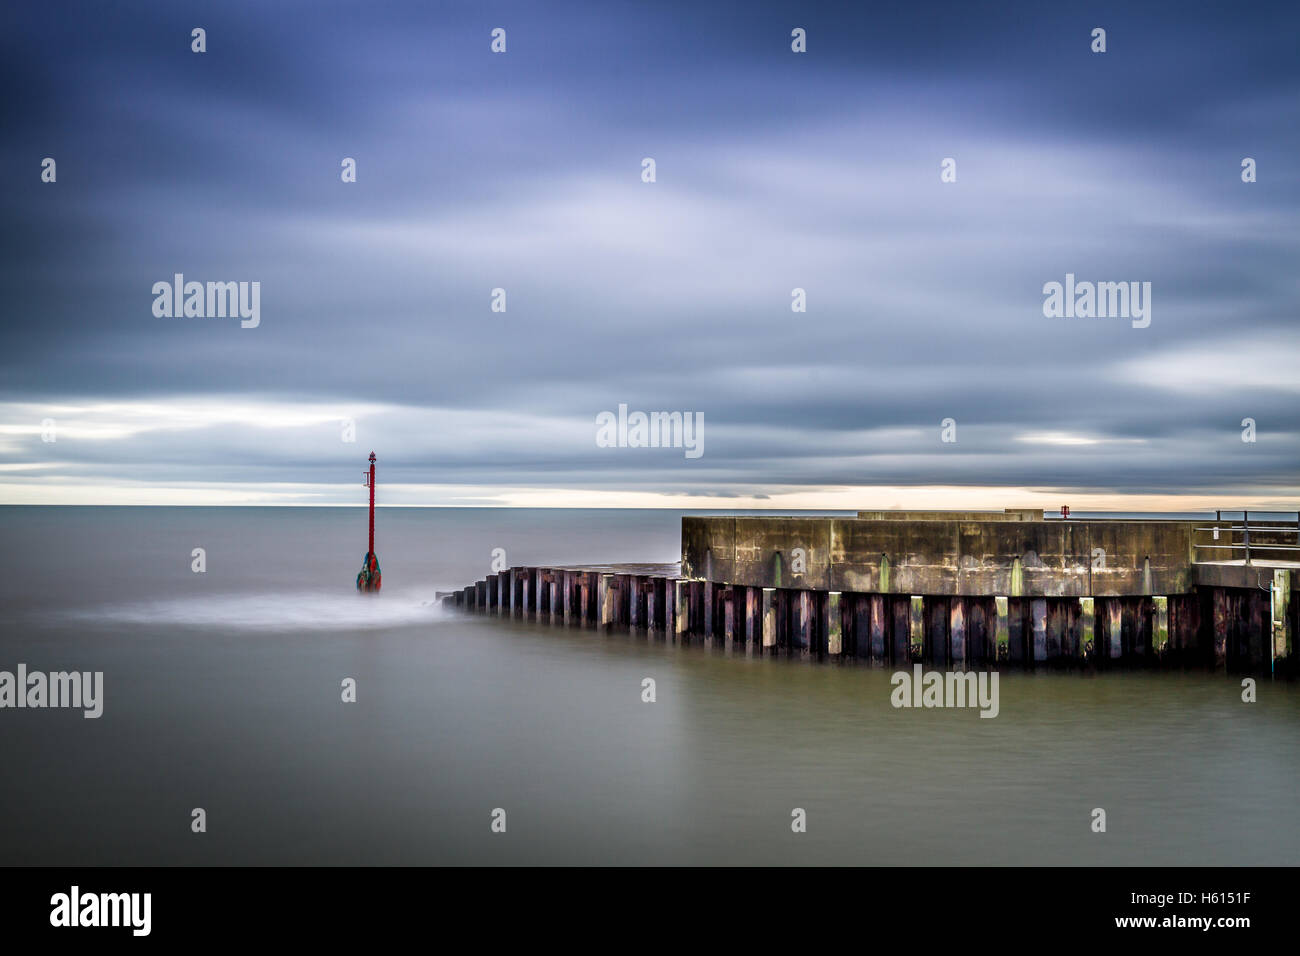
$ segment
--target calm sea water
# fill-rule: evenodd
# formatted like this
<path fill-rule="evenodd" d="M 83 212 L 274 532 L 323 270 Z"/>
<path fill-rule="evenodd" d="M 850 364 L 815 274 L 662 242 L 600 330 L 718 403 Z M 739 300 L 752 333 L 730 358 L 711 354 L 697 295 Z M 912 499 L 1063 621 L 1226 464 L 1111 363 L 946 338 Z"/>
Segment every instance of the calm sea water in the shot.
<path fill-rule="evenodd" d="M 1242 704 L 1236 678 L 1198 674 L 1004 674 L 999 718 L 979 719 L 975 710 L 894 710 L 887 671 L 771 660 L 532 623 L 463 617 L 432 607 L 433 595 L 483 577 L 496 547 L 514 564 L 676 560 L 680 512 L 382 509 L 378 519 L 384 591 L 362 598 L 352 588 L 365 546 L 365 512 L 351 509 L 0 508 L 0 670 L 99 670 L 105 673 L 104 716 L 86 721 L 78 711 L 0 710 L 0 863 L 59 864 L 833 863 L 838 864 L 1293 864 L 1299 861 L 1300 695 L 1294 685 L 1261 683 L 1258 703 Z M 357 680 L 358 702 L 341 703 L 340 681 Z M 1094 807 L 1106 809 L 1108 833 L 1089 831 Z M 207 811 L 208 833 L 189 831 L 194 807 Z M 641 681 L 655 678 L 658 702 L 641 703 Z M 795 807 L 807 810 L 807 833 L 790 831 Z M 506 810 L 507 833 L 490 832 L 493 809 Z M 195 547 L 206 549 L 207 573 L 190 571 Z"/>

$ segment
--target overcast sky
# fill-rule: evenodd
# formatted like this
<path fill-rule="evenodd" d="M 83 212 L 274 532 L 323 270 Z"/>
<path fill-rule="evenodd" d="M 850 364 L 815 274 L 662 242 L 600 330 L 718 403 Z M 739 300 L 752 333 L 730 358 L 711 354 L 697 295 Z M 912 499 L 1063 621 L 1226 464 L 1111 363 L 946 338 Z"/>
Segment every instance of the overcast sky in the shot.
<path fill-rule="evenodd" d="M 775 4 L 514 2 L 107 4 L 98 1 L 8 8 L 0 35 L 3 317 L 0 356 L 0 503 L 361 503 L 360 473 L 372 448 L 380 456 L 381 502 L 431 504 L 835 507 L 1060 505 L 1120 509 L 1300 506 L 1300 8 L 1295 4 L 1039 4 Z M 1044 317 L 1044 285 L 1070 274 L 1080 281 L 1151 282 L 1151 320 Z M 619 408 L 703 413 L 703 451 L 597 446 L 596 417 Z M 260 321 L 154 316 L 154 283 L 186 280 L 260 282 Z M 806 289 L 807 312 L 791 312 L 792 289 Z M 206 53 L 191 52 L 193 27 L 206 29 Z M 1091 52 L 1093 27 L 1106 29 L 1106 53 Z M 806 29 L 807 53 L 791 51 L 793 28 Z M 343 158 L 356 159 L 357 182 L 341 182 Z M 43 158 L 56 159 L 56 182 L 41 182 Z M 490 51 L 495 27 L 506 29 L 506 53 Z M 1242 182 L 1243 158 L 1255 159 L 1258 182 Z M 956 182 L 941 182 L 943 159 L 956 160 Z M 490 310 L 495 288 L 506 290 L 506 312 Z M 642 182 L 645 157 L 655 159 L 656 182 Z"/>

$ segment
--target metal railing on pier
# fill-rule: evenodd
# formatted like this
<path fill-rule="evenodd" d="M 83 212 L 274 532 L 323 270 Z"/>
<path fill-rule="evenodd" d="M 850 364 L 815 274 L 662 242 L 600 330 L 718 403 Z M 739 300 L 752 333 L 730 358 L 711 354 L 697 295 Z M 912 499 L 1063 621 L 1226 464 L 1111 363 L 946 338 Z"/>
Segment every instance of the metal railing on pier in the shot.
<path fill-rule="evenodd" d="M 1252 563 L 1252 556 L 1265 558 L 1288 559 L 1291 552 L 1300 561 L 1300 512 L 1253 512 L 1257 516 L 1252 519 L 1250 511 L 1226 512 L 1229 516 L 1241 514 L 1240 520 L 1223 517 L 1225 512 L 1219 509 L 1216 513 L 1215 525 L 1194 528 L 1193 545 L 1196 561 L 1222 560 L 1218 556 L 1210 557 L 1202 556 L 1207 552 L 1229 551 L 1234 555 L 1228 560 L 1236 560 L 1238 552 L 1247 564 Z M 1206 533 L 1213 536 L 1207 540 L 1202 536 Z"/>

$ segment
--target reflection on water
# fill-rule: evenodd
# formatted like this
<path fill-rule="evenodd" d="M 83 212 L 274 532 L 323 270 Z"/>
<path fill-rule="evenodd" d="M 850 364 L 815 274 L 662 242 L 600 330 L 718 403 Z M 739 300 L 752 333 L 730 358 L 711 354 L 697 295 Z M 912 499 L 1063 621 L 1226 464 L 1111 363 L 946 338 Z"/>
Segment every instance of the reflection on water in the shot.
<path fill-rule="evenodd" d="M 1204 674 L 1002 675 L 1000 717 L 982 721 L 975 710 L 895 710 L 887 671 L 757 659 L 541 625 L 452 617 L 390 631 L 220 634 L 168 625 L 64 635 L 57 649 L 20 639 L 9 653 L 32 663 L 105 670 L 106 716 L 92 723 L 62 712 L 9 711 L 2 727 L 10 767 L 23 769 L 5 796 L 5 856 L 25 862 L 478 862 L 1193 863 L 1296 862 L 1296 695 L 1290 687 L 1264 684 L 1259 704 L 1242 705 L 1232 680 Z M 191 807 L 207 808 L 211 831 L 200 839 L 186 829 Z M 340 702 L 340 681 L 349 675 L 359 682 L 356 705 Z M 808 811 L 808 832 L 795 836 L 788 825 L 795 806 Z M 1107 809 L 1109 833 L 1090 833 L 1089 812 Z M 489 833 L 490 812 L 507 809 L 507 834 Z M 640 701 L 644 677 L 656 679 L 657 702 Z"/>
<path fill-rule="evenodd" d="M 77 711 L 1 711 L 0 859 L 7 863 L 789 863 L 1294 864 L 1300 857 L 1294 799 L 1300 779 L 1300 694 L 1293 685 L 1260 682 L 1259 703 L 1243 704 L 1237 677 L 1178 673 L 1002 674 L 999 717 L 980 720 L 978 710 L 894 709 L 888 670 L 764 659 L 535 623 L 445 614 L 425 605 L 434 587 L 387 590 L 375 600 L 324 591 L 309 564 L 294 587 L 182 593 L 161 578 L 98 599 L 7 601 L 0 666 L 105 671 L 104 717 L 88 722 Z M 290 514 L 254 542 L 273 561 L 299 529 Z M 112 558 L 92 552 L 59 586 L 87 585 Z M 209 833 L 189 832 L 190 810 L 207 810 Z M 1089 831 L 1092 808 L 1107 810 L 1108 833 Z M 807 810 L 807 833 L 790 832 L 793 808 Z M 357 680 L 357 703 L 339 700 L 344 677 Z M 506 809 L 507 833 L 490 832 L 491 812 Z M 657 702 L 642 703 L 642 680 L 656 680 Z M 592 517 L 590 548 L 607 532 Z M 160 539 L 156 554 L 189 551 Z"/>

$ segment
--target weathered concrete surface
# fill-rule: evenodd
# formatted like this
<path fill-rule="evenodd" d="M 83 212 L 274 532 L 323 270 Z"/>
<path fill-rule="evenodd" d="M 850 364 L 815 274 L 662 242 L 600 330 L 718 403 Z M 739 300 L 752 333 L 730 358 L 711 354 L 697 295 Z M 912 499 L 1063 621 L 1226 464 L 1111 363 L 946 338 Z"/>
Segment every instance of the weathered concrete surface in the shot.
<path fill-rule="evenodd" d="M 1300 563 L 1255 551 L 1261 541 L 1300 539 L 1300 524 L 1273 533 L 1251 524 L 1252 559 L 1232 558 L 1235 529 L 1224 522 L 976 519 L 958 518 L 684 518 L 682 564 L 517 567 L 493 574 L 463 589 L 439 595 L 443 605 L 593 628 L 624 628 L 644 637 L 768 655 L 861 661 L 895 667 L 913 662 L 957 668 L 1015 665 L 1034 667 L 1189 666 L 1294 676 L 1300 671 L 1294 646 L 1300 612 L 1294 591 Z"/>
<path fill-rule="evenodd" d="M 927 517 L 922 519 L 759 516 L 684 517 L 682 524 L 682 576 L 753 587 L 779 587 L 828 591 L 922 595 L 1040 597 L 1116 596 L 1190 593 L 1196 582 L 1192 543 L 1197 521 L 1087 520 L 1032 520 L 1027 517 L 985 519 Z"/>
<path fill-rule="evenodd" d="M 1272 561 L 1266 560 L 1253 560 L 1249 566 L 1242 561 L 1208 562 L 1198 563 L 1196 570 L 1196 583 L 1205 586 L 1240 588 L 1260 588 L 1267 590 L 1270 582 L 1278 575 L 1284 575 L 1289 583 L 1300 579 L 1300 563 Z"/>

